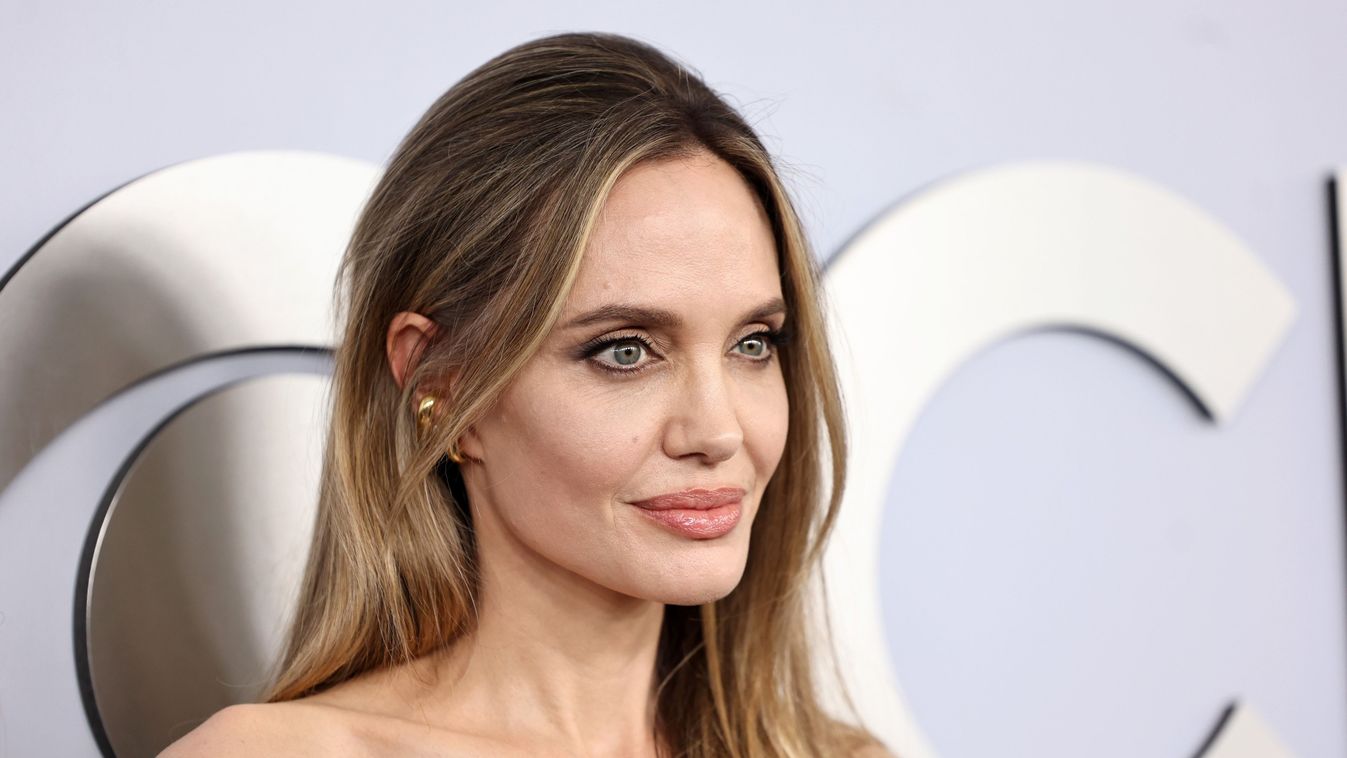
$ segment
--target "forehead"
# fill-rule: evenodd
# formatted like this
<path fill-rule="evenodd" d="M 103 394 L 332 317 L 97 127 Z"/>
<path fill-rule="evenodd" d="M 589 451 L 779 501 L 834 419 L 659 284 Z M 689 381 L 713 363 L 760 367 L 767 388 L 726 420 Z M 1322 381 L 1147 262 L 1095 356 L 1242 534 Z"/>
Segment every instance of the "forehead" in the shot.
<path fill-rule="evenodd" d="M 733 167 L 709 153 L 701 152 L 694 155 L 636 164 L 619 178 L 601 210 L 585 251 L 562 318 L 598 306 L 623 301 L 684 311 L 721 304 L 736 308 L 746 301 L 761 301 L 781 294 L 775 244 L 767 216 L 748 185 Z"/>

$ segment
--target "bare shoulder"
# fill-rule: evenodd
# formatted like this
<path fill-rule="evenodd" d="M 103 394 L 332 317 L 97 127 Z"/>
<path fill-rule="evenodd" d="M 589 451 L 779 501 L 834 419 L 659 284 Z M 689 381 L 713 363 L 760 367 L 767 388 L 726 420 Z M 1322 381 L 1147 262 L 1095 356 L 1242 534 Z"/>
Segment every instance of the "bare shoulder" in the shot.
<path fill-rule="evenodd" d="M 342 745 L 342 730 L 332 728 L 325 708 L 290 702 L 286 703 L 244 704 L 230 706 L 217 712 L 199 726 L 175 742 L 158 755 L 162 758 L 193 758 L 197 756 L 217 756 L 223 758 L 270 755 L 303 756 L 324 756 L 338 754 L 349 745 Z"/>
<path fill-rule="evenodd" d="M 854 752 L 851 758 L 895 758 L 897 757 L 881 744 L 873 743 L 861 747 Z"/>

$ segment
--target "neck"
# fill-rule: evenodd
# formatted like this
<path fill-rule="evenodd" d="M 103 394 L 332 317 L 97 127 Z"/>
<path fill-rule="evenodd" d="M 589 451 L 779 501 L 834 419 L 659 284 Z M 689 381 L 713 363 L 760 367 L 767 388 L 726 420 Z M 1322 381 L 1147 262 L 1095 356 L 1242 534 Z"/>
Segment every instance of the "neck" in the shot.
<path fill-rule="evenodd" d="M 456 716 L 474 724 L 489 724 L 512 742 L 536 743 L 582 755 L 654 755 L 655 663 L 665 605 L 612 591 L 559 566 L 519 543 L 480 510 L 475 521 L 481 563 L 478 622 L 473 632 L 441 658 L 442 686 Z"/>

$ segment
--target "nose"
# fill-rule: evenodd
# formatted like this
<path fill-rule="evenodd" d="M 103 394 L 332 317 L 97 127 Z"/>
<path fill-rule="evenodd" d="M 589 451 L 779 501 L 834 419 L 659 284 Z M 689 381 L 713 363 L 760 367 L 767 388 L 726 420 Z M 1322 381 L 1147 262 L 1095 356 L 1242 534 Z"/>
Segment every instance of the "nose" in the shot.
<path fill-rule="evenodd" d="M 681 379 L 678 394 L 671 402 L 672 407 L 665 437 L 664 447 L 666 454 L 673 458 L 698 457 L 705 463 L 712 464 L 729 459 L 736 453 L 743 443 L 743 431 L 738 415 L 732 378 L 720 361 L 711 360 L 700 366 L 691 366 Z"/>

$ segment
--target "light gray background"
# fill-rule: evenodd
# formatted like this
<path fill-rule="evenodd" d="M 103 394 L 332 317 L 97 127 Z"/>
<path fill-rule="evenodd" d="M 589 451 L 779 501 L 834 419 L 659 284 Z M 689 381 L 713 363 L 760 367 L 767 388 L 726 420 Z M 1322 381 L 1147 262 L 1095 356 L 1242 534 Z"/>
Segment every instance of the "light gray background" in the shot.
<path fill-rule="evenodd" d="M 820 254 L 830 255 L 875 214 L 931 181 L 968 168 L 1041 156 L 1099 161 L 1135 172 L 1191 198 L 1248 243 L 1298 301 L 1299 319 L 1235 419 L 1212 425 L 1154 367 L 1116 345 L 1079 334 L 1038 333 L 999 344 L 964 367 L 926 409 L 895 469 L 883 539 L 885 610 L 896 668 L 920 721 L 943 757 L 1189 756 L 1228 699 L 1245 698 L 1298 754 L 1312 758 L 1347 756 L 1347 634 L 1344 629 L 1344 503 L 1325 178 L 1347 155 L 1347 8 L 1338 2 L 1069 1 L 786 4 L 777 2 L 641 3 L 280 3 L 4 2 L 0 7 L 0 269 L 6 268 L 65 215 L 119 183 L 168 164 L 229 151 L 270 148 L 317 150 L 382 162 L 421 112 L 455 79 L 508 46 L 545 32 L 591 28 L 633 33 L 681 56 L 740 104 L 783 160 Z"/>

